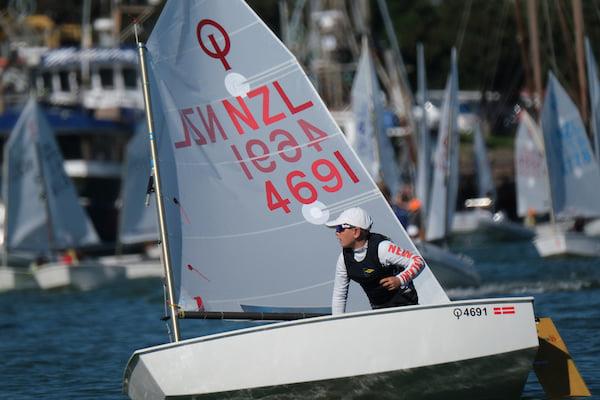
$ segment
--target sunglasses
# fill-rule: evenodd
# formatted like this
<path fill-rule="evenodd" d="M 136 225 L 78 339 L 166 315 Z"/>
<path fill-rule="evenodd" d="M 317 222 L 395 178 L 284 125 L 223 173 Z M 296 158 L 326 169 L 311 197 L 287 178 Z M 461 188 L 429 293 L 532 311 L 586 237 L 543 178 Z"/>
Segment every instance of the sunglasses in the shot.
<path fill-rule="evenodd" d="M 337 225 L 335 229 L 336 233 L 340 233 L 342 232 L 346 229 L 350 228 L 354 228 L 354 226 L 347 224 L 340 224 L 342 225 Z"/>

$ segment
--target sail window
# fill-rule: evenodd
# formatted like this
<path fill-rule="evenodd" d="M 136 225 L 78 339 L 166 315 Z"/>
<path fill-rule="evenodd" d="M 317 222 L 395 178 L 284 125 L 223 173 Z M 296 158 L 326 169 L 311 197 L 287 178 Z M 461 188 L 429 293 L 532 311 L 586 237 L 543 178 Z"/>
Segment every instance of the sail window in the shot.
<path fill-rule="evenodd" d="M 133 68 L 123 68 L 122 72 L 124 84 L 126 89 L 133 89 L 137 88 L 137 74 L 135 69 Z"/>
<path fill-rule="evenodd" d="M 101 84 L 101 87 L 106 89 L 110 89 L 114 88 L 114 76 L 112 68 L 100 68 L 99 71 L 100 80 Z"/>
<path fill-rule="evenodd" d="M 51 91 L 52 89 L 52 77 L 50 73 L 51 72 L 46 72 L 42 74 L 43 88 L 48 91 Z"/>
<path fill-rule="evenodd" d="M 67 71 L 60 71 L 59 74 L 60 90 L 65 92 L 69 92 L 70 91 L 69 72 Z"/>

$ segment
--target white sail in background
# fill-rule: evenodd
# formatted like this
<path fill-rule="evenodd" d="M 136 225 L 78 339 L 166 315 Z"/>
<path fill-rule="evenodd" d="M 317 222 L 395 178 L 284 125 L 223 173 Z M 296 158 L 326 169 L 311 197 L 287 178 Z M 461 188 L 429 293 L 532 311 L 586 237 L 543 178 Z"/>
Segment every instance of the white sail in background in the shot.
<path fill-rule="evenodd" d="M 522 110 L 519 115 L 520 120 L 515 143 L 515 154 L 514 158 L 515 162 L 516 185 L 517 201 L 517 215 L 521 217 L 525 217 L 530 209 L 537 214 L 542 214 L 550 211 L 550 190 L 548 184 L 548 177 L 544 147 L 542 134 L 540 128 L 526 111 Z"/>
<path fill-rule="evenodd" d="M 451 70 L 446 85 L 439 126 L 437 144 L 434 157 L 432 188 L 426 234 L 426 240 L 437 240 L 445 237 L 452 225 L 456 202 L 459 176 L 458 153 L 459 139 L 457 126 L 458 108 L 458 77 L 456 55 L 456 51 L 453 47 L 451 59 Z"/>
<path fill-rule="evenodd" d="M 585 40 L 586 62 L 589 94 L 590 112 L 590 126 L 592 133 L 594 144 L 594 149 L 596 160 L 600 160 L 600 80 L 598 76 L 598 67 L 591 46 L 589 39 L 586 36 Z"/>
<path fill-rule="evenodd" d="M 5 168 L 7 179 L 4 191 L 6 202 L 8 221 L 6 225 L 6 240 L 8 249 L 18 249 L 35 251 L 41 253 L 56 249 L 76 248 L 86 245 L 98 243 L 99 239 L 91 222 L 79 202 L 74 186 L 64 170 L 63 159 L 50 126 L 34 99 L 30 99 L 23 110 L 5 147 Z"/>
<path fill-rule="evenodd" d="M 400 185 L 400 175 L 398 163 L 392 143 L 385 130 L 383 117 L 384 109 L 381 96 L 381 92 L 370 53 L 367 39 L 364 38 L 362 44 L 362 52 L 352 88 L 352 108 L 356 125 L 356 139 L 354 148 L 360 159 L 367 168 L 375 181 L 383 180 L 393 195 L 398 192 Z"/>
<path fill-rule="evenodd" d="M 494 201 L 496 198 L 496 191 L 490 164 L 484 139 L 481 130 L 480 122 L 478 122 L 473 133 L 474 137 L 473 138 L 474 154 L 475 158 L 478 187 L 478 197 L 489 197 Z"/>
<path fill-rule="evenodd" d="M 148 182 L 151 171 L 151 164 L 147 125 L 144 120 L 137 125 L 135 134 L 127 145 L 126 158 L 121 194 L 122 204 L 119 229 L 119 242 L 126 244 L 132 244 L 158 240 L 158 231 L 156 202 L 154 193 L 149 197 L 150 205 L 146 206 L 146 195 Z"/>
<path fill-rule="evenodd" d="M 600 215 L 600 171 L 591 149 L 586 133 L 584 124 L 576 107 L 560 84 L 550 71 L 541 119 L 551 192 L 552 207 L 557 218 L 582 217 L 592 217 Z"/>
<path fill-rule="evenodd" d="M 184 309 L 238 310 L 244 307 L 309 309 L 313 307 L 326 308 L 330 307 L 335 264 L 341 249 L 334 233 L 323 224 L 351 206 L 361 206 L 371 214 L 375 222 L 373 230 L 388 235 L 402 247 L 415 251 L 414 246 L 339 129 L 294 57 L 245 3 L 236 1 L 191 2 L 171 1 L 166 4 L 148 42 L 148 68 L 156 133 L 150 133 L 157 140 L 167 227 L 169 234 L 177 302 Z M 435 304 L 449 300 L 428 268 L 415 279 L 421 304 Z M 368 308 L 365 295 L 354 286 L 349 296 L 349 310 Z"/>
<path fill-rule="evenodd" d="M 417 68 L 418 90 L 416 98 L 421 111 L 421 116 L 417 122 L 417 127 L 419 135 L 418 158 L 418 162 L 416 186 L 415 192 L 417 197 L 421 202 L 421 209 L 425 216 L 429 209 L 429 201 L 431 173 L 431 141 L 427 118 L 427 113 L 425 106 L 427 99 L 427 92 L 426 77 L 423 45 L 420 42 L 417 46 Z"/>

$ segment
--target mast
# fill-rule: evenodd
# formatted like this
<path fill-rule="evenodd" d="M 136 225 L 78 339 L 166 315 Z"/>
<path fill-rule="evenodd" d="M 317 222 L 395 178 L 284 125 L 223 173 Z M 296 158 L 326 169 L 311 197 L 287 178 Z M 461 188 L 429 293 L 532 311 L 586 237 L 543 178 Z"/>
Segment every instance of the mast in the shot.
<path fill-rule="evenodd" d="M 530 53 L 532 60 L 534 84 L 534 104 L 537 112 L 541 109 L 542 97 L 542 84 L 541 71 L 539 47 L 539 39 L 537 19 L 537 0 L 527 0 L 527 6 L 528 20 L 530 44 Z"/>
<path fill-rule="evenodd" d="M 154 125 L 147 70 L 146 66 L 145 45 L 139 41 L 136 34 L 136 39 L 138 46 L 138 54 L 140 65 L 143 92 L 146 118 L 149 136 L 154 180 L 156 196 L 161 246 L 163 262 L 165 273 L 167 289 L 167 299 L 173 333 L 173 341 L 176 342 L 180 341 L 180 335 L 178 319 L 178 307 L 175 303 L 175 298 L 173 284 L 173 278 L 171 262 L 171 257 L 165 215 L 160 174 L 160 169 L 158 161 L 158 153 L 154 129 Z"/>
<path fill-rule="evenodd" d="M 583 35 L 584 25 L 581 0 L 572 0 L 572 6 L 574 18 L 576 54 L 578 78 L 579 84 L 579 94 L 580 104 L 579 104 L 582 120 L 587 124 L 588 118 L 588 111 L 587 86 L 585 67 Z"/>
<path fill-rule="evenodd" d="M 8 262 L 8 250 L 7 235 L 9 219 L 8 209 L 9 189 L 10 185 L 8 184 L 9 178 L 7 150 L 8 146 L 6 145 L 8 141 L 8 136 L 4 144 L 4 157 L 2 169 L 3 184 L 2 185 L 2 195 L 4 199 L 4 210 L 3 233 L 2 231 L 3 239 L 2 247 L 3 251 L 2 260 L 2 265 L 6 266 Z"/>

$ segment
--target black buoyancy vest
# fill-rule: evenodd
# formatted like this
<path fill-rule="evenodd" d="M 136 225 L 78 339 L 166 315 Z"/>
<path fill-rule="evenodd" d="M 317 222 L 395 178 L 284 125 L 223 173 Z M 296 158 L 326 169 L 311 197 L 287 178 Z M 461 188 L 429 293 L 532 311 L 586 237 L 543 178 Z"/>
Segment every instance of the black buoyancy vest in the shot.
<path fill-rule="evenodd" d="M 359 262 L 354 259 L 354 250 L 350 248 L 342 250 L 347 273 L 350 279 L 359 283 L 365 292 L 372 306 L 380 306 L 386 304 L 396 295 L 397 291 L 390 291 L 379 284 L 380 280 L 387 277 L 394 276 L 404 270 L 404 267 L 399 265 L 396 268 L 392 267 L 383 267 L 378 256 L 378 249 L 379 245 L 382 241 L 390 239 L 380 234 L 374 233 L 370 233 L 368 239 L 367 252 L 364 260 Z M 411 282 L 408 286 L 413 286 Z"/>

